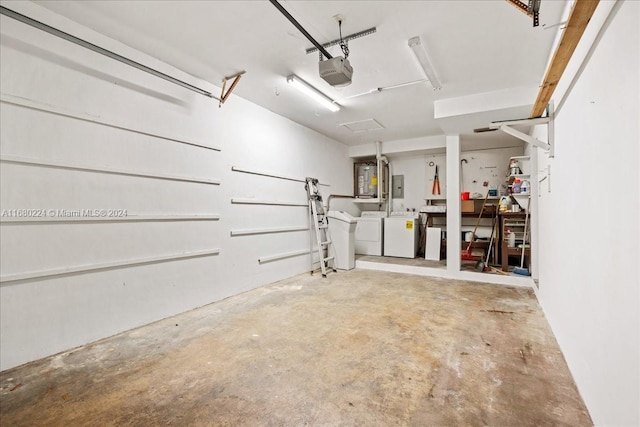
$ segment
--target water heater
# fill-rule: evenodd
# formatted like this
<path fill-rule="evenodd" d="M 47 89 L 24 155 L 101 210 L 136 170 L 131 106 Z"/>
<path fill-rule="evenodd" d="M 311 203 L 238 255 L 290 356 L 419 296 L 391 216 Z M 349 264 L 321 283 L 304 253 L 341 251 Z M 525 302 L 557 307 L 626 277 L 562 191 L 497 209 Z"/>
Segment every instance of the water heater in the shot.
<path fill-rule="evenodd" d="M 378 198 L 378 170 L 376 160 L 370 161 L 354 162 L 354 196 L 357 198 Z M 386 167 L 383 168 L 382 187 L 384 190 L 386 183 Z"/>

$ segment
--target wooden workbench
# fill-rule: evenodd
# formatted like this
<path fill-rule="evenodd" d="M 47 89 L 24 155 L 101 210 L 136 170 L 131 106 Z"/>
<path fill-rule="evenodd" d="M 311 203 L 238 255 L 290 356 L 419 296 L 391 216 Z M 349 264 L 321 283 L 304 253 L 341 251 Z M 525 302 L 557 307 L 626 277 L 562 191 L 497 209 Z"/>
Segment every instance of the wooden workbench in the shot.
<path fill-rule="evenodd" d="M 496 204 L 487 204 L 484 208 L 481 218 L 484 219 L 491 219 L 495 217 L 497 209 Z M 427 213 L 423 212 L 427 217 L 426 221 L 427 227 L 433 227 L 433 218 L 446 218 L 446 212 L 431 212 Z M 472 250 L 477 249 L 481 249 L 485 254 L 489 247 L 489 240 L 476 240 L 472 246 Z M 477 212 L 461 212 L 461 218 L 472 218 L 477 219 L 480 214 L 480 205 Z M 441 259 L 446 259 L 446 255 L 447 239 L 442 239 L 441 248 Z M 461 241 L 461 251 L 466 250 L 469 244 L 467 241 Z M 495 257 L 499 241 L 496 237 L 493 252 Z M 484 259 L 484 256 L 478 258 Z"/>

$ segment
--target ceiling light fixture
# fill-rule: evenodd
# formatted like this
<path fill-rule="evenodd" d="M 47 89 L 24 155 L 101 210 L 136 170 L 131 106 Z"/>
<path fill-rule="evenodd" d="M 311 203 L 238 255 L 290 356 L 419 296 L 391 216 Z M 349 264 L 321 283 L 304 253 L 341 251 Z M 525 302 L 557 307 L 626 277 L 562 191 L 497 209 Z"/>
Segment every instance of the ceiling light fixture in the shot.
<path fill-rule="evenodd" d="M 412 49 L 426 76 L 434 91 L 442 89 L 442 85 L 438 79 L 431 63 L 424 48 L 421 43 L 420 36 L 409 38 L 408 42 L 408 46 Z"/>
<path fill-rule="evenodd" d="M 336 112 L 340 110 L 340 106 L 327 96 L 314 87 L 309 84 L 297 76 L 292 74 L 287 77 L 287 82 L 297 89 L 323 106 L 333 112 Z"/>

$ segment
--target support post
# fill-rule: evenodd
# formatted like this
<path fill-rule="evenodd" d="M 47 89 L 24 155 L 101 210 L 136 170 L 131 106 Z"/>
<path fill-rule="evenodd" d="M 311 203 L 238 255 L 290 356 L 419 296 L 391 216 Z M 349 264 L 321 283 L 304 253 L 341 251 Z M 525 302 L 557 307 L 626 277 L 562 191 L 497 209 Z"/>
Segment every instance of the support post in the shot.
<path fill-rule="evenodd" d="M 447 181 L 447 211 L 446 215 L 447 221 L 447 270 L 450 272 L 459 272 L 461 265 L 461 206 L 460 199 L 460 139 L 459 135 L 448 135 L 446 138 L 446 157 L 447 169 L 446 173 Z"/>

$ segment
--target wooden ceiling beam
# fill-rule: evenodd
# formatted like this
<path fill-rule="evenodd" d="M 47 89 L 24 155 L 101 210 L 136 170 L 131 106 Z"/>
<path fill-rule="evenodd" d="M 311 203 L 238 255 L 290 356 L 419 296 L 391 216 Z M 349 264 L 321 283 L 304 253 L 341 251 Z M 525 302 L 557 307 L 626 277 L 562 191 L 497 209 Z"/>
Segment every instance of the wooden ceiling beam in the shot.
<path fill-rule="evenodd" d="M 529 118 L 536 118 L 541 117 L 552 96 L 554 91 L 586 28 L 600 0 L 576 0 L 570 13 L 564 32 L 547 70 L 543 83 L 539 90 L 538 95 Z"/>

